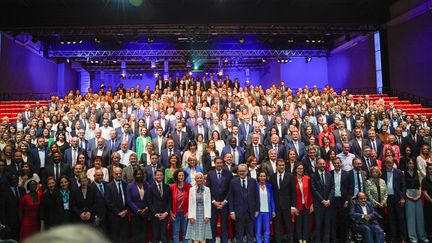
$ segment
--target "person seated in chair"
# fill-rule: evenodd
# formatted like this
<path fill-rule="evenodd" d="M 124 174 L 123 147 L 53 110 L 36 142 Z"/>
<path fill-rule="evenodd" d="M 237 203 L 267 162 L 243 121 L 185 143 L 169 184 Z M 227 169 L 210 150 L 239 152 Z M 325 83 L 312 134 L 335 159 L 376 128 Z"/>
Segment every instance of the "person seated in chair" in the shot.
<path fill-rule="evenodd" d="M 377 220 L 381 216 L 376 212 L 372 206 L 367 200 L 366 194 L 363 192 L 359 192 L 357 195 L 357 200 L 352 205 L 350 211 L 350 215 L 354 221 L 355 227 L 358 231 L 363 237 L 363 242 L 372 243 L 370 242 L 379 243 L 384 243 L 384 232 L 380 226 Z"/>

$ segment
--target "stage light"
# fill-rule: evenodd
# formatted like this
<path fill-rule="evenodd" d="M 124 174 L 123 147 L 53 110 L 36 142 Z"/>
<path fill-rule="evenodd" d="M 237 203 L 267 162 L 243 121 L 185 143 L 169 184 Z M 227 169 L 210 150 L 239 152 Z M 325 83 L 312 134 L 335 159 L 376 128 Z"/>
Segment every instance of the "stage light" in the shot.
<path fill-rule="evenodd" d="M 71 41 L 67 41 L 67 44 L 71 44 Z"/>
<path fill-rule="evenodd" d="M 294 43 L 294 39 L 288 39 L 288 43 Z"/>
<path fill-rule="evenodd" d="M 230 62 L 229 61 L 228 58 L 225 58 L 224 61 L 226 63 Z"/>
<path fill-rule="evenodd" d="M 305 60 L 306 63 L 310 63 L 312 59 L 311 57 L 306 57 Z"/>
<path fill-rule="evenodd" d="M 154 39 L 152 37 L 148 37 L 147 39 L 147 43 L 150 44 L 154 43 Z"/>
<path fill-rule="evenodd" d="M 186 68 L 191 68 L 192 66 L 190 61 L 187 61 L 186 64 Z"/>
<path fill-rule="evenodd" d="M 223 76 L 223 71 L 222 70 L 218 72 L 219 77 L 220 76 Z"/>
<path fill-rule="evenodd" d="M 239 39 L 239 43 L 242 44 L 246 41 L 245 40 L 244 37 L 240 37 Z"/>
<path fill-rule="evenodd" d="M 95 62 L 92 60 L 89 62 L 93 64 Z"/>
<path fill-rule="evenodd" d="M 94 41 L 96 44 L 100 44 L 102 42 L 96 37 L 95 36 Z"/>
<path fill-rule="evenodd" d="M 277 62 L 280 63 L 282 61 L 279 59 L 277 59 Z"/>
<path fill-rule="evenodd" d="M 192 75 L 192 71 L 191 72 L 190 70 L 189 75 Z"/>
<path fill-rule="evenodd" d="M 66 62 L 69 63 L 70 63 L 70 59 L 68 58 L 66 58 Z"/>
<path fill-rule="evenodd" d="M 72 44 L 76 44 L 78 42 L 74 41 L 73 40 Z"/>
<path fill-rule="evenodd" d="M 156 61 L 152 60 L 151 63 L 151 68 L 156 68 Z"/>
<path fill-rule="evenodd" d="M 100 62 L 98 61 L 97 59 L 95 62 L 96 64 Z"/>
<path fill-rule="evenodd" d="M 266 63 L 266 60 L 263 58 L 261 59 L 262 63 Z"/>
<path fill-rule="evenodd" d="M 291 63 L 292 63 L 292 58 L 288 58 L 288 62 Z"/>
<path fill-rule="evenodd" d="M 315 43 L 315 40 L 310 41 L 313 43 Z"/>
<path fill-rule="evenodd" d="M 81 44 L 83 41 L 81 40 L 77 43 Z"/>
<path fill-rule="evenodd" d="M 207 72 L 205 73 L 206 77 L 209 73 Z"/>
<path fill-rule="evenodd" d="M 306 42 L 307 43 L 309 43 L 311 41 L 307 39 Z"/>
<path fill-rule="evenodd" d="M 154 77 L 156 78 L 160 75 L 157 73 L 158 72 L 154 73 Z"/>
<path fill-rule="evenodd" d="M 66 43 L 64 41 L 60 41 L 60 44 L 64 45 Z"/>

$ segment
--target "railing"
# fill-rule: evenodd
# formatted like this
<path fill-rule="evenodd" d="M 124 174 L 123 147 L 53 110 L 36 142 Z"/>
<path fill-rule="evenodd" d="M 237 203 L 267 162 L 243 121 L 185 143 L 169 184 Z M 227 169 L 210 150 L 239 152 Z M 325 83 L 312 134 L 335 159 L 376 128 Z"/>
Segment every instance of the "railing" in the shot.
<path fill-rule="evenodd" d="M 3 92 L 5 93 L 0 93 L 0 99 L 1 101 L 20 100 L 44 100 L 51 99 L 49 98 L 53 95 L 57 95 L 58 94 L 54 92 L 46 93 L 39 93 L 35 92 L 31 93 L 9 93 Z"/>

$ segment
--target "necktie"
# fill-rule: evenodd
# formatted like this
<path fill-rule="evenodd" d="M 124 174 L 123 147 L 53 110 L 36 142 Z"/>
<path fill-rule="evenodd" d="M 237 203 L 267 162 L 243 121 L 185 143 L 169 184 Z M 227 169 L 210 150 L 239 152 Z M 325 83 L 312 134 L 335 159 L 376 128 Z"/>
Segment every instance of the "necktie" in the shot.
<path fill-rule="evenodd" d="M 360 176 L 360 172 L 358 170 L 357 172 L 357 176 L 358 188 L 359 192 L 362 192 L 363 191 L 362 188 Z"/>
<path fill-rule="evenodd" d="M 320 173 L 323 186 L 324 185 L 325 185 L 324 173 Z"/>
<path fill-rule="evenodd" d="M 412 136 L 414 144 L 416 144 L 416 136 L 414 135 Z"/>
<path fill-rule="evenodd" d="M 73 150 L 72 158 L 72 162 L 73 160 L 72 166 L 74 166 L 76 162 L 77 154 L 76 155 L 77 152 L 75 147 Z"/>
<path fill-rule="evenodd" d="M 159 192 L 161 197 L 163 197 L 163 195 L 162 184 L 160 183 L 158 183 Z"/>
<path fill-rule="evenodd" d="M 119 196 L 122 201 L 123 206 L 125 205 L 124 194 L 123 195 L 123 190 L 121 182 L 118 183 L 118 188 Z"/>
<path fill-rule="evenodd" d="M 102 183 L 101 183 L 97 186 L 99 186 L 99 190 L 102 197 L 104 197 L 104 189 Z"/>
<path fill-rule="evenodd" d="M 126 133 L 124 136 L 124 140 L 123 138 L 124 141 L 128 141 L 128 135 Z"/>
<path fill-rule="evenodd" d="M 153 175 L 153 179 L 155 177 L 156 167 L 154 164 L 152 167 Z"/>
<path fill-rule="evenodd" d="M 278 145 L 276 144 L 275 143 L 274 148 L 276 152 L 276 155 L 278 155 Z"/>
<path fill-rule="evenodd" d="M 279 174 L 279 190 L 281 188 L 282 180 L 282 174 Z"/>
<path fill-rule="evenodd" d="M 14 194 L 16 199 L 18 200 L 20 196 L 19 191 L 17 187 L 14 187 Z"/>
<path fill-rule="evenodd" d="M 235 164 L 237 164 L 236 157 L 235 149 L 233 149 L 232 152 L 233 160 Z"/>
<path fill-rule="evenodd" d="M 111 140 L 111 149 L 113 150 L 115 147 L 115 141 L 113 140 Z"/>
<path fill-rule="evenodd" d="M 255 151 L 255 156 L 258 162 L 259 160 L 259 149 L 257 145 L 254 145 L 254 151 L 255 149 L 254 153 Z"/>
<path fill-rule="evenodd" d="M 221 176 L 221 172 L 218 172 L 218 176 L 217 176 L 220 183 Z"/>
<path fill-rule="evenodd" d="M 400 144 L 401 146 L 401 137 L 399 136 L 397 136 L 399 146 Z"/>
<path fill-rule="evenodd" d="M 297 155 L 299 155 L 298 142 L 296 141 L 294 141 L 294 145 L 297 153 Z"/>
<path fill-rule="evenodd" d="M 368 170 L 370 170 L 370 162 L 369 158 L 366 158 L 366 161 Z"/>
<path fill-rule="evenodd" d="M 378 203 L 381 203 L 381 189 L 379 185 L 379 181 L 376 181 L 375 184 L 377 188 L 378 199 Z"/>
<path fill-rule="evenodd" d="M 245 191 L 246 189 L 246 181 L 244 178 L 242 181 L 242 186 Z"/>
<path fill-rule="evenodd" d="M 179 146 L 182 147 L 181 144 L 182 146 L 181 132 L 178 132 L 179 142 Z"/>
<path fill-rule="evenodd" d="M 376 150 L 375 140 L 373 138 L 371 145 L 372 143 L 372 148 L 375 152 Z"/>
<path fill-rule="evenodd" d="M 82 120 L 83 128 L 85 131 L 86 129 L 86 124 L 85 120 Z"/>
<path fill-rule="evenodd" d="M 59 179 L 60 170 L 59 165 L 59 163 L 56 164 L 55 174 L 55 178 L 56 180 Z"/>
<path fill-rule="evenodd" d="M 168 155 L 169 156 L 173 155 L 172 154 L 172 149 L 170 147 Z"/>

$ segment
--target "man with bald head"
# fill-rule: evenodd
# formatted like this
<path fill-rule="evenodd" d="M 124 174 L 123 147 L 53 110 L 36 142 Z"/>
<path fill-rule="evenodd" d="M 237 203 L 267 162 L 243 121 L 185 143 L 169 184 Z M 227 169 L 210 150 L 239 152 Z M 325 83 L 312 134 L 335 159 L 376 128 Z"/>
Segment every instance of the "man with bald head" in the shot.
<path fill-rule="evenodd" d="M 79 138 L 77 137 L 73 137 L 70 142 L 70 148 L 66 149 L 64 153 L 64 162 L 68 164 L 71 168 L 75 165 L 78 159 L 78 155 L 85 152 L 83 149 L 78 146 L 79 144 Z"/>

